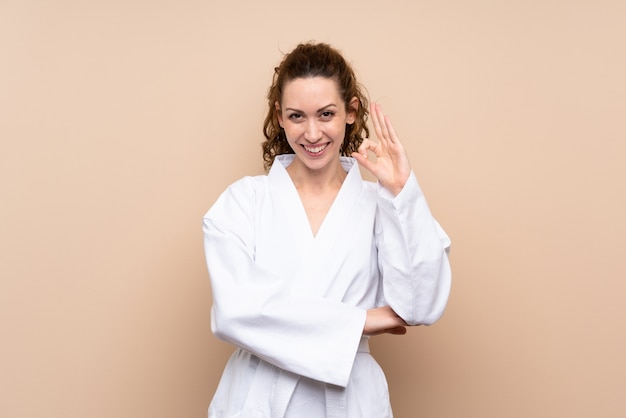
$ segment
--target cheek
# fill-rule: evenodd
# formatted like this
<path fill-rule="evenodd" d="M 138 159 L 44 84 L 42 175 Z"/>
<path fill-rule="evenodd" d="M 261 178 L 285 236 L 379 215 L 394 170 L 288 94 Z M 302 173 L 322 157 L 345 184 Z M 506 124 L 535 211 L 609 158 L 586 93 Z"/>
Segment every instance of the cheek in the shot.
<path fill-rule="evenodd" d="M 284 130 L 285 136 L 287 141 L 292 148 L 294 148 L 296 141 L 302 134 L 298 126 L 293 124 L 286 123 L 283 128 Z"/>
<path fill-rule="evenodd" d="M 346 125 L 343 123 L 336 123 L 338 124 L 333 124 L 329 131 L 329 136 L 331 136 L 336 139 L 341 140 L 344 138 L 346 130 Z"/>
<path fill-rule="evenodd" d="M 298 124 L 290 123 L 287 122 L 282 126 L 288 139 L 297 137 L 300 133 L 301 129 L 299 125 Z"/>

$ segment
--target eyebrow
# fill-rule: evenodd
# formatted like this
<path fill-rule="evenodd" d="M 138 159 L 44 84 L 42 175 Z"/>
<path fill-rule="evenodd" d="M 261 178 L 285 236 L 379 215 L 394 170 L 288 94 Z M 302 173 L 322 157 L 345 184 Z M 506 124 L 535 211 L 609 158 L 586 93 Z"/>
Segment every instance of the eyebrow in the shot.
<path fill-rule="evenodd" d="M 316 113 L 319 113 L 324 111 L 331 107 L 337 107 L 337 105 L 333 103 L 331 103 L 317 110 Z M 298 109 L 292 108 L 285 108 L 285 111 L 291 111 L 295 112 L 304 113 L 304 112 Z"/>

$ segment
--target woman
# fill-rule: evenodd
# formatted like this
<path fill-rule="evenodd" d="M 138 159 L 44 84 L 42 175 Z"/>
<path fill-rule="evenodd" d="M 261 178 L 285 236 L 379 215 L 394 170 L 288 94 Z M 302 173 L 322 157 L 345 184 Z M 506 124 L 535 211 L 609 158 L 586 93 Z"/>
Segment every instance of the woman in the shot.
<path fill-rule="evenodd" d="M 297 46 L 276 69 L 268 95 L 269 107 L 264 126 L 266 140 L 263 145 L 267 175 L 244 178 L 230 185 L 204 217 L 205 252 L 213 290 L 212 329 L 216 336 L 237 346 L 226 367 L 208 412 L 210 417 L 392 417 L 385 377 L 368 350 L 368 336 L 383 333 L 404 334 L 407 326 L 433 323 L 442 315 L 450 291 L 450 269 L 447 256 L 450 240 L 432 217 L 403 148 L 391 124 L 378 105 L 371 105 L 372 124 L 379 142 L 368 140 L 367 102 L 351 68 L 338 51 L 325 44 L 308 43 Z M 377 183 L 363 181 L 360 175 L 359 164 L 377 177 Z"/>

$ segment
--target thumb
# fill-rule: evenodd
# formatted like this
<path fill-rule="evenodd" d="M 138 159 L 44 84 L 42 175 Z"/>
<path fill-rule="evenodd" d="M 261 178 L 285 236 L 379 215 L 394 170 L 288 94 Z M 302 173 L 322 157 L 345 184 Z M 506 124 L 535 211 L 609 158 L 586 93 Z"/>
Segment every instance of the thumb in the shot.
<path fill-rule="evenodd" d="M 359 164 L 360 165 L 369 171 L 373 174 L 374 174 L 373 167 L 374 169 L 374 164 L 367 157 L 362 154 L 357 152 L 353 152 L 351 155 Z"/>
<path fill-rule="evenodd" d="M 399 326 L 389 329 L 385 330 L 385 333 L 387 333 L 395 335 L 402 335 L 406 334 L 407 330 L 405 326 Z"/>

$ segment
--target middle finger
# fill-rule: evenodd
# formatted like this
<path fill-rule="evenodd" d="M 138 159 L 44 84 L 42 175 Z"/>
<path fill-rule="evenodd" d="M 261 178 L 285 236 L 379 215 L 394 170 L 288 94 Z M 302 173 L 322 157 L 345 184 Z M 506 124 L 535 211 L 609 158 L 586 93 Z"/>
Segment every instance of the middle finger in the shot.
<path fill-rule="evenodd" d="M 386 123 L 384 115 L 382 111 L 382 108 L 379 104 L 375 103 L 372 106 L 372 119 L 375 131 L 377 136 L 382 143 L 386 145 L 389 139 L 389 132 Z"/>

